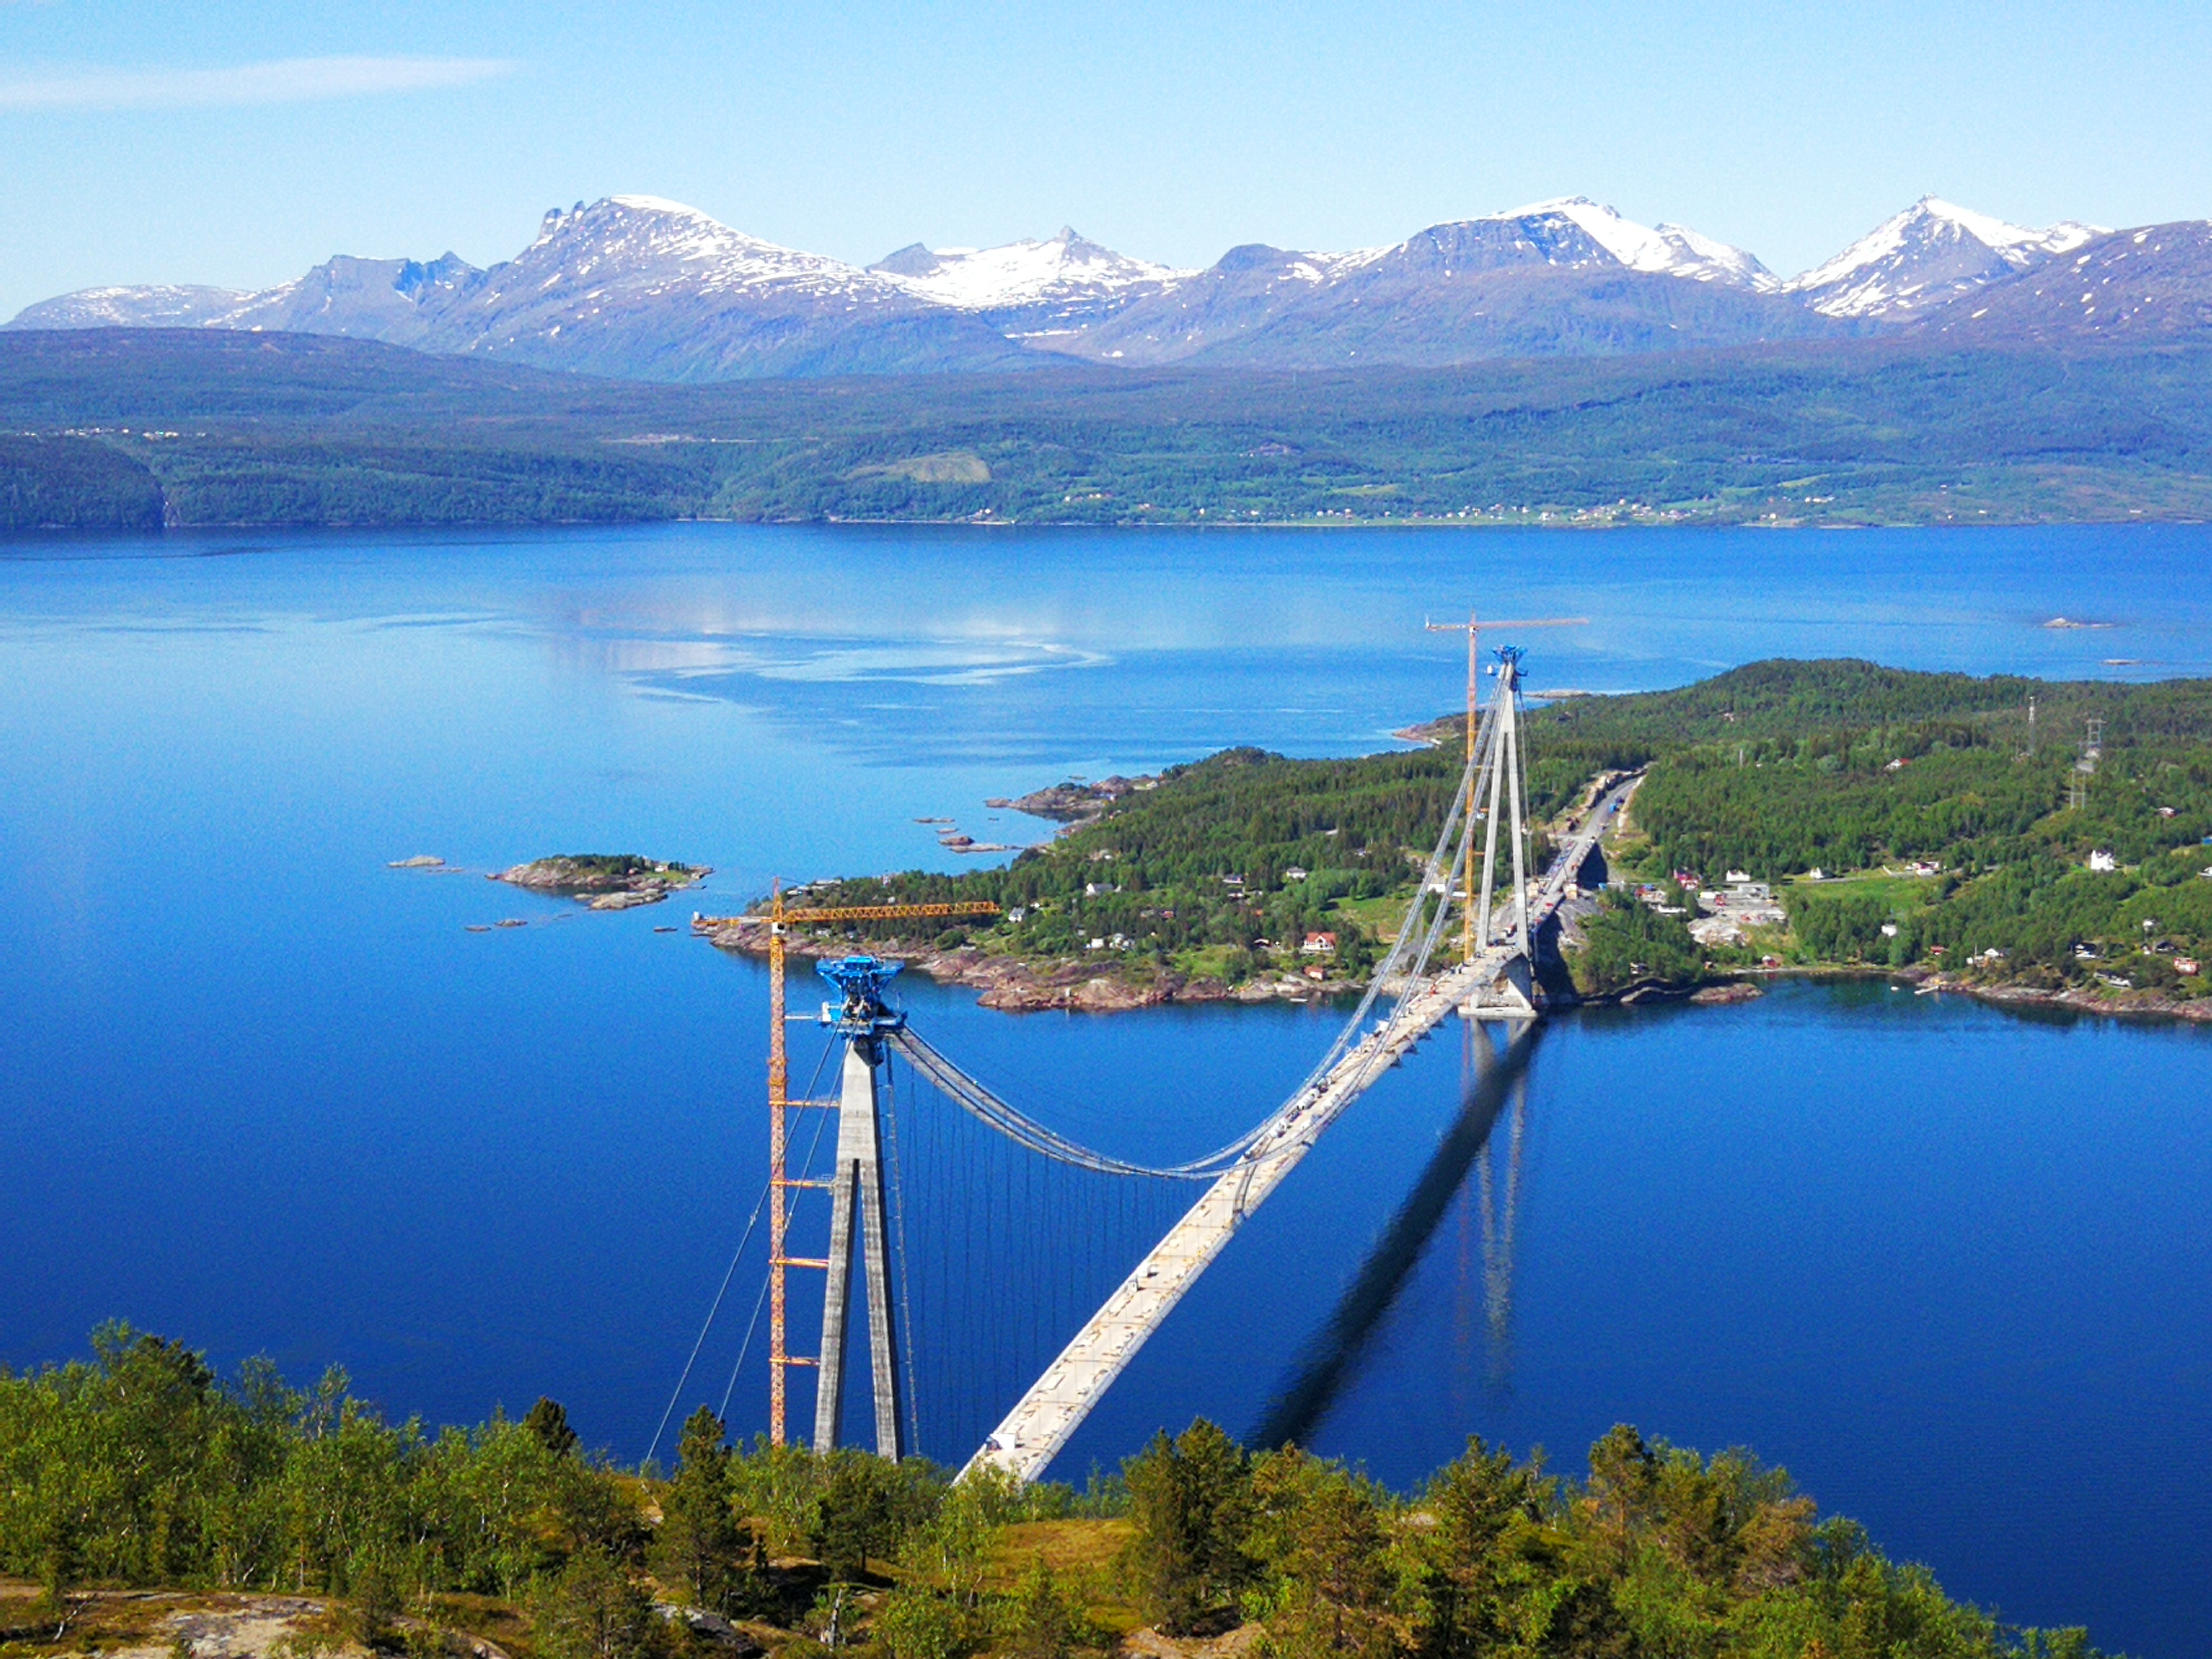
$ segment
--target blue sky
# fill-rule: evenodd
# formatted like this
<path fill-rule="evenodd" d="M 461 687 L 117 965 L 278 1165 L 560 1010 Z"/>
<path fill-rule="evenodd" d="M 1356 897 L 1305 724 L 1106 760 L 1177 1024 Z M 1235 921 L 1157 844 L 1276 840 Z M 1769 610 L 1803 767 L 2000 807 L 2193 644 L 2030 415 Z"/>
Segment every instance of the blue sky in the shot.
<path fill-rule="evenodd" d="M 1703 4 L 1204 3 L 852 3 L 807 6 L 318 0 L 313 5 L 134 0 L 0 0 L 0 316 L 50 294 L 100 283 L 273 283 L 336 252 L 500 259 L 527 243 L 546 207 L 629 191 L 676 197 L 757 235 L 866 263 L 908 241 L 974 245 L 1050 234 L 1064 222 L 1133 254 L 1199 265 L 1243 240 L 1325 249 L 1393 241 L 1426 224 L 1559 194 L 1586 193 L 1648 223 L 1668 218 L 1747 247 L 1785 274 L 1816 262 L 1924 191 L 2032 225 L 2073 216 L 2116 225 L 2212 215 L 2212 9 L 2199 3 Z"/>

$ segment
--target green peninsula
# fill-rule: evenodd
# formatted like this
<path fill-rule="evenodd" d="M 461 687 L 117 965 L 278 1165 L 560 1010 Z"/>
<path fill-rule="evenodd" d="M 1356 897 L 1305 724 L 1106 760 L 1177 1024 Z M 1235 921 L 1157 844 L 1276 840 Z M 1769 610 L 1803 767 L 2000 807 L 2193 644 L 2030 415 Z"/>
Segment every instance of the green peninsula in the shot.
<path fill-rule="evenodd" d="M 2191 679 L 2130 684 L 1910 672 L 1851 660 L 1759 662 L 1674 691 L 1559 699 L 1528 716 L 1530 805 L 1542 861 L 1554 829 L 1607 777 L 1640 769 L 1644 776 L 1586 897 L 1569 907 L 1555 950 L 1554 994 L 1630 996 L 1779 970 L 1888 969 L 1936 986 L 2110 1009 L 2212 1015 L 2212 683 Z M 1404 915 L 1463 763 L 1462 720 L 1449 715 L 1415 731 L 1425 747 L 1355 759 L 1310 761 L 1237 748 L 1128 785 L 1049 843 L 997 868 L 824 881 L 806 890 L 810 905 L 992 899 L 1003 917 L 918 936 L 893 924 L 818 929 L 797 939 L 801 950 L 866 945 L 981 988 L 991 1006 L 1115 1008 L 1172 1000 L 1332 994 L 1359 985 Z M 717 935 L 729 948 L 757 949 L 761 930 L 740 926 Z"/>

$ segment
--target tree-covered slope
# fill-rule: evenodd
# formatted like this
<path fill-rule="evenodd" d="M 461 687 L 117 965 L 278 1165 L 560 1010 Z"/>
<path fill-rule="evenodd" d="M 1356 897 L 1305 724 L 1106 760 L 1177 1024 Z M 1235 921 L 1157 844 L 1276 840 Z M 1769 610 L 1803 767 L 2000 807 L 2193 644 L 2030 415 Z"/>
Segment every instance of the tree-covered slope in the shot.
<path fill-rule="evenodd" d="M 360 340 L 204 331 L 95 330 L 0 334 L 0 433 L 83 438 L 152 476 L 173 524 L 501 522 L 714 516 L 747 520 L 984 520 L 1029 523 L 1960 523 L 2201 519 L 2212 515 L 2212 351 L 1929 350 L 1875 341 L 1614 358 L 1508 361 L 1459 369 L 1269 372 L 1059 368 L 1007 375 L 875 377 L 702 386 L 647 386 L 419 354 Z M 101 489 L 58 449 L 36 449 L 11 463 L 38 484 L 0 528 L 82 520 Z"/>
<path fill-rule="evenodd" d="M 2142 685 L 1904 673 L 1857 662 L 1757 664 L 1678 691 L 1561 702 L 1533 721 L 1537 744 L 1547 731 L 1644 746 L 1653 758 L 1633 808 L 1646 877 L 1696 876 L 1709 888 L 1735 870 L 1784 888 L 1791 930 L 1764 942 L 1799 958 L 1939 967 L 1987 982 L 2198 999 L 2212 988 L 2212 681 L 2176 680 Z"/>
<path fill-rule="evenodd" d="M 1650 884 L 1650 902 L 1695 916 L 1697 888 L 1716 889 L 1732 871 L 1782 887 L 1791 925 L 1709 953 L 1716 966 L 1745 966 L 1772 953 L 1794 960 L 1973 968 L 1981 979 L 2052 989 L 2099 986 L 2186 999 L 2212 995 L 2212 977 L 2178 964 L 2212 965 L 2212 681 L 2128 684 L 1910 672 L 1854 660 L 1760 662 L 1668 692 L 1564 699 L 1532 713 L 1527 726 L 1532 821 L 1550 820 L 1603 774 L 1644 767 L 1629 836 L 1611 845 L 1617 879 Z M 1396 927 L 1460 775 L 1464 739 L 1459 718 L 1433 723 L 1434 748 L 1347 760 L 1292 760 L 1249 749 L 1224 751 L 1103 805 L 1097 817 L 1000 868 L 833 881 L 814 890 L 810 903 L 990 899 L 1008 914 L 916 942 L 904 923 L 836 930 L 858 942 L 972 945 L 1028 962 L 1082 961 L 1142 975 L 1242 979 L 1304 963 L 1309 934 L 1335 935 L 1322 959 L 1334 975 L 1359 974 Z M 1589 936 L 1622 971 L 1583 972 L 1583 990 L 1610 993 L 1642 976 L 1686 983 L 1701 970 L 1682 923 L 1601 911 Z M 2084 754 L 2093 719 L 2099 751 Z"/>
<path fill-rule="evenodd" d="M 92 438 L 58 435 L 0 436 L 0 528 L 116 531 L 157 531 L 163 524 L 163 493 L 150 468 L 116 447 Z"/>
<path fill-rule="evenodd" d="M 1248 1451 L 1209 1422 L 1157 1437 L 1085 1493 L 976 1476 L 952 1486 L 927 1462 L 727 1442 L 724 1424 L 702 1406 L 683 1425 L 673 1469 L 628 1470 L 590 1452 L 555 1401 L 467 1428 L 391 1421 L 334 1370 L 302 1392 L 261 1359 L 225 1379 L 185 1345 L 111 1326 L 95 1335 L 93 1359 L 0 1376 L 0 1640 L 20 1659 L 194 1644 L 193 1635 L 241 1610 L 283 1628 L 282 1652 L 455 1655 L 507 1650 L 530 1659 L 698 1659 L 705 1654 L 816 1659 L 844 1646 L 887 1659 L 1074 1659 L 1243 1630 L 1229 1649 L 1305 1659 L 1477 1659 L 1523 1654 L 1574 1659 L 2097 1659 L 2084 1632 L 2024 1632 L 1946 1595 L 1926 1568 L 1890 1562 L 1850 1520 L 1822 1516 L 1785 1474 L 1736 1449 L 1706 1457 L 1617 1426 L 1590 1449 L 1584 1474 L 1567 1478 L 1479 1441 L 1407 1494 L 1296 1448 Z"/>

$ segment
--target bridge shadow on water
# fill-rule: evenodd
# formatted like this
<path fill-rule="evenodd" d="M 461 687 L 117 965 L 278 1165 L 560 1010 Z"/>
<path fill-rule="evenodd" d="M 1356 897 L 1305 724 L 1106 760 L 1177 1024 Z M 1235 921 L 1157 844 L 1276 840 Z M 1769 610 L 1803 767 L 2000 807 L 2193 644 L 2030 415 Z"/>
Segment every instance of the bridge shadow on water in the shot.
<path fill-rule="evenodd" d="M 1517 1198 L 1519 1142 L 1527 1074 L 1544 1025 L 1532 1021 L 1499 1048 L 1480 1023 L 1469 1035 L 1474 1061 L 1465 1079 L 1460 1111 L 1409 1194 L 1376 1241 L 1327 1321 L 1308 1343 L 1247 1439 L 1250 1445 L 1269 1449 L 1310 1442 L 1356 1372 L 1376 1333 L 1510 1105 L 1513 1110 L 1503 1215 L 1497 1210 L 1491 1161 L 1480 1167 L 1486 1265 L 1485 1291 L 1491 1328 L 1493 1382 L 1502 1378 L 1503 1346 L 1509 1335 L 1514 1217 Z"/>

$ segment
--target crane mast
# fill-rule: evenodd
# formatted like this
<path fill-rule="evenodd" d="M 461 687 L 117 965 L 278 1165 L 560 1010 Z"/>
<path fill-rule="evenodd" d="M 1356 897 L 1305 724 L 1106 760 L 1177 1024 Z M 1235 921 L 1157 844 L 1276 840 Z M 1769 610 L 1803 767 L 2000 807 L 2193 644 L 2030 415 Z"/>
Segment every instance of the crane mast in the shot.
<path fill-rule="evenodd" d="M 1000 906 L 989 901 L 793 908 L 787 904 L 780 881 L 772 891 L 769 911 L 769 1033 L 767 1082 L 769 1127 L 769 1430 L 772 1444 L 787 1444 L 788 1371 L 797 1367 L 817 1370 L 817 1442 L 836 1437 L 836 1411 L 842 1406 L 842 1338 L 849 1325 L 851 1234 L 856 1206 L 867 1249 L 873 1380 L 877 1395 L 878 1450 L 896 1457 L 899 1451 L 891 1360 L 894 1351 L 887 1282 L 879 1285 L 884 1201 L 880 1164 L 874 1157 L 876 1115 L 874 1075 L 882 1056 L 873 1032 L 851 1029 L 855 1019 L 880 1017 L 882 973 L 866 987 L 858 1007 L 848 985 L 847 1012 L 836 1023 L 863 1059 L 857 1073 L 850 1053 L 838 1101 L 791 1101 L 788 1092 L 787 943 L 790 927 L 893 920 L 982 917 L 1000 914 Z M 838 1176 L 830 1181 L 791 1176 L 787 1167 L 790 1112 L 832 1109 L 841 1113 Z M 788 1272 L 793 1267 L 825 1272 L 823 1354 L 796 1357 L 788 1351 Z M 792 1194 L 806 1188 L 830 1192 L 834 1204 L 832 1249 L 825 1258 L 795 1258 L 788 1250 Z M 763 917 L 694 915 L 695 932 L 762 921 Z"/>

